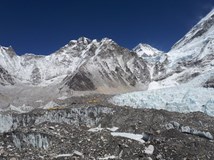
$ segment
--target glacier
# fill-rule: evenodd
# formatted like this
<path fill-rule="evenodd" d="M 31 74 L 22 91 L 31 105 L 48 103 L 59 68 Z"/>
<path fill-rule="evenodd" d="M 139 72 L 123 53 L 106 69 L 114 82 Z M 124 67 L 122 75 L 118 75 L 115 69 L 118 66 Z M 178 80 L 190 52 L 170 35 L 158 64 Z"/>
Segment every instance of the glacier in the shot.
<path fill-rule="evenodd" d="M 128 93 L 114 96 L 114 97 L 109 100 L 109 102 L 115 105 L 124 106 L 130 106 L 134 108 L 141 108 L 158 109 L 158 110 L 162 109 L 175 112 L 187 113 L 190 112 L 195 112 L 199 111 L 211 116 L 214 116 L 214 89 L 208 88 L 197 87 L 193 88 L 193 87 L 182 86 L 178 86 L 176 87 L 172 87 L 152 90 L 136 92 Z"/>
<path fill-rule="evenodd" d="M 214 86 L 213 88 L 214 80 L 214 44 L 214 8 L 209 14 L 200 21 L 180 40 L 176 43 L 168 53 L 164 53 L 156 56 L 150 57 L 146 59 L 147 63 L 150 67 L 150 71 L 151 81 L 148 87 L 148 90 L 117 95 L 109 100 L 110 103 L 121 106 L 130 106 L 136 108 L 145 108 L 162 109 L 175 112 L 189 113 L 190 112 L 202 112 L 210 116 L 214 116 Z"/>

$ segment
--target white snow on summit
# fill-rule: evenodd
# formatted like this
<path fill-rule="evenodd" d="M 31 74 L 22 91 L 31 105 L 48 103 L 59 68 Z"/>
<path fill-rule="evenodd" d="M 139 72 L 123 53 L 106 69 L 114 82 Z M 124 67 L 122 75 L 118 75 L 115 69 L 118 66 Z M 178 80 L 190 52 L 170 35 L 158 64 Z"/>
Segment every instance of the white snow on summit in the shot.
<path fill-rule="evenodd" d="M 163 52 L 158 50 L 159 49 L 154 48 L 151 46 L 147 44 L 143 44 L 141 43 L 137 45 L 133 50 L 134 51 L 138 54 L 139 57 L 148 57 L 155 56 Z"/>
<path fill-rule="evenodd" d="M 30 84 L 36 84 L 42 86 L 46 86 L 54 83 L 58 83 L 68 75 L 73 73 L 84 63 L 85 63 L 90 56 L 90 51 L 94 46 L 98 47 L 106 43 L 111 43 L 112 41 L 111 39 L 105 38 L 100 42 L 96 40 L 91 41 L 89 38 L 82 37 L 77 40 L 72 40 L 67 44 L 63 47 L 57 51 L 47 56 L 36 55 L 32 54 L 25 54 L 21 56 L 16 55 L 15 51 L 10 47 L 4 47 L 0 46 L 0 65 L 7 70 L 10 74 L 23 83 Z"/>

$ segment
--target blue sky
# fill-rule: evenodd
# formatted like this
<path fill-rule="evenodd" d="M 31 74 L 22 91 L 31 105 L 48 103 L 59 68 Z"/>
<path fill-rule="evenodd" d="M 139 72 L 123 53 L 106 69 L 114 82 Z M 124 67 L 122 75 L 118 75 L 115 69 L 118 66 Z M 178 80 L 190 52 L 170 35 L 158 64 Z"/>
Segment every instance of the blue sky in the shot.
<path fill-rule="evenodd" d="M 107 37 L 112 39 L 122 46 L 131 49 L 141 42 L 143 43 L 147 43 L 161 50 L 168 51 L 173 44 L 181 38 L 203 17 L 214 7 L 214 0 L 89 0 L 18 0 L 0 0 L 0 45 L 5 46 L 12 45 L 15 50 L 19 55 L 24 53 L 47 54 L 52 53 L 73 39 L 77 39 L 83 36 L 93 39 L 100 39 Z"/>

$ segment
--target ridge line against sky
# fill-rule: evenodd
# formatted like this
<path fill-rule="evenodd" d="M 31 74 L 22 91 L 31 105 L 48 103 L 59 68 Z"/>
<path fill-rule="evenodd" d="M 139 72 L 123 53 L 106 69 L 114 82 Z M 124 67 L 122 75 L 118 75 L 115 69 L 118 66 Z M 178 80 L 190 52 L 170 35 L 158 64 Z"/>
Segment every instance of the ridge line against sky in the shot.
<path fill-rule="evenodd" d="M 76 1 L 66 0 L 36 0 L 21 0 L 17 1 L 1 0 L 1 7 L 0 14 L 1 18 L 0 35 L 0 45 L 5 46 L 13 46 L 18 55 L 29 53 L 47 55 L 53 53 L 73 39 L 77 39 L 83 36 L 92 39 L 101 39 L 105 37 L 110 38 L 120 45 L 127 48 L 131 49 L 140 43 L 146 43 L 150 45 L 166 52 L 181 38 L 202 18 L 211 11 L 214 5 L 214 0 L 208 0 L 146 0 L 142 1 L 138 0 L 105 0 L 101 1 L 95 0 L 88 1 L 80 0 Z"/>

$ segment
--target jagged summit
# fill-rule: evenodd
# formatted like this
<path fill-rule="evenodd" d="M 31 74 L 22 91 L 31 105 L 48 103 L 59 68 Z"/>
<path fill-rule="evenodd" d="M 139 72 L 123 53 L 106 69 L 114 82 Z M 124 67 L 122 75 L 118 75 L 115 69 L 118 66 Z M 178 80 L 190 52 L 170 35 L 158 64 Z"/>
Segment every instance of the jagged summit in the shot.
<path fill-rule="evenodd" d="M 92 42 L 91 41 L 89 38 L 84 37 L 80 37 L 77 41 L 77 43 L 81 43 L 80 44 L 82 43 L 86 45 Z"/>
<path fill-rule="evenodd" d="M 6 54 L 10 56 L 11 57 L 16 56 L 16 54 L 12 46 L 7 47 L 1 46 L 0 47 L 0 53 L 2 54 Z"/>
<path fill-rule="evenodd" d="M 0 55 L 0 62 L 7 71 L 20 82 L 26 84 L 44 86 L 56 84 L 60 84 L 65 85 L 74 90 L 102 90 L 104 93 L 106 88 L 120 88 L 120 90 L 137 87 L 138 85 L 146 87 L 148 82 L 150 81 L 148 69 L 144 61 L 127 49 L 120 46 L 111 39 L 107 38 L 104 38 L 99 41 L 97 40 L 91 40 L 85 37 L 81 37 L 77 40 L 73 40 L 57 51 L 47 56 L 39 56 L 32 54 L 27 54 L 20 56 L 9 57 L 5 58 Z"/>
<path fill-rule="evenodd" d="M 113 42 L 113 40 L 109 38 L 106 37 L 101 39 L 101 40 L 94 39 L 92 40 L 86 37 L 81 37 L 76 40 L 70 40 L 68 44 L 69 45 L 70 44 L 71 45 L 78 44 L 76 43 L 81 44 L 87 45 L 91 43 L 104 42 Z"/>
<path fill-rule="evenodd" d="M 141 43 L 137 45 L 133 50 L 134 51 L 139 55 L 137 56 L 144 57 L 148 57 L 155 56 L 163 52 L 153 47 L 148 44 Z"/>

